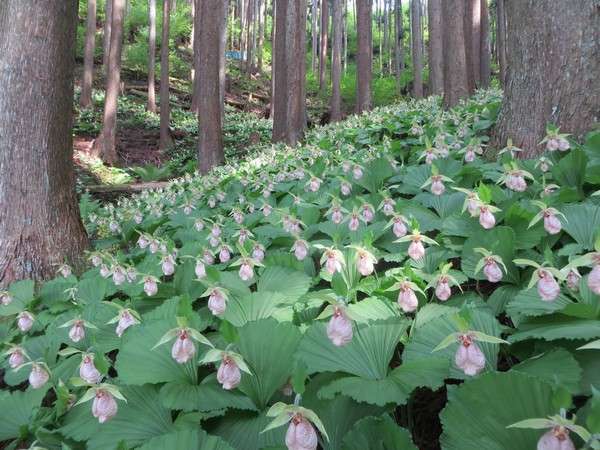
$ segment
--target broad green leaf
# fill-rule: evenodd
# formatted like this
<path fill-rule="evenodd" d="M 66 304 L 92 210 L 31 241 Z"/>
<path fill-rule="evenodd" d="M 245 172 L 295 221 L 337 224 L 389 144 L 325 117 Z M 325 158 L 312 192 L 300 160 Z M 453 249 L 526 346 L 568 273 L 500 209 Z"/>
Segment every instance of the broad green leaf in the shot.
<path fill-rule="evenodd" d="M 398 426 L 393 419 L 386 415 L 378 417 L 368 417 L 357 422 L 344 439 L 342 450 L 418 450 L 412 441 L 410 432 L 407 430 Z"/>
<path fill-rule="evenodd" d="M 280 292 L 256 292 L 240 297 L 232 296 L 227 303 L 227 308 L 222 318 L 237 327 L 241 327 L 250 322 L 271 317 L 278 309 L 278 305 L 284 305 L 286 301 L 286 297 Z"/>
<path fill-rule="evenodd" d="M 536 288 L 522 290 L 516 294 L 512 300 L 510 300 L 506 307 L 506 312 L 511 316 L 517 316 L 521 315 L 528 316 L 539 316 L 551 314 L 562 310 L 569 305 L 573 304 L 572 299 L 561 293 L 554 301 L 546 301 L 542 300 L 538 293 Z"/>
<path fill-rule="evenodd" d="M 285 303 L 293 303 L 308 291 L 311 281 L 310 277 L 303 272 L 292 270 L 286 267 L 276 266 L 270 266 L 265 269 L 259 277 L 257 290 L 260 292 L 275 292 L 283 294 Z"/>
<path fill-rule="evenodd" d="M 408 326 L 408 322 L 404 320 L 392 319 L 385 321 L 376 321 L 361 325 L 355 325 L 353 338 L 351 342 L 341 347 L 334 346 L 327 336 L 325 323 L 315 323 L 306 331 L 299 348 L 298 357 L 306 363 L 309 373 L 322 372 L 344 372 L 372 380 L 385 378 L 388 372 L 388 366 L 400 338 Z"/>
<path fill-rule="evenodd" d="M 487 373 L 462 385 L 448 388 L 448 403 L 440 415 L 444 431 L 440 440 L 444 450 L 507 450 L 529 450 L 535 447 L 541 434 L 534 431 L 507 427 L 521 420 L 533 418 L 543 418 L 556 412 L 552 403 L 552 389 L 550 385 L 540 380 L 525 374 L 510 372 L 506 373 Z"/>
<path fill-rule="evenodd" d="M 529 319 L 521 323 L 517 332 L 508 337 L 508 341 L 512 343 L 522 341 L 528 339 L 541 339 L 549 341 L 560 339 L 590 339 L 600 337 L 600 321 L 596 320 L 585 320 L 558 315 L 553 315 Z"/>
<path fill-rule="evenodd" d="M 174 450 L 178 449 L 193 450 L 235 450 L 221 438 L 207 434 L 206 432 L 200 429 L 184 429 L 175 432 L 152 438 L 145 444 L 138 449 L 143 450 L 163 450 L 170 449 Z"/>
<path fill-rule="evenodd" d="M 233 449 L 258 450 L 285 445 L 285 439 L 286 427 L 281 427 L 261 433 L 273 419 L 263 414 L 258 415 L 254 413 L 247 412 L 231 411 L 224 416 L 211 431 L 212 434 L 219 436 L 230 445 Z"/>
<path fill-rule="evenodd" d="M 0 392 L 0 441 L 6 441 L 20 436 L 22 427 L 26 427 L 32 423 L 32 420 L 41 404 L 41 403 L 47 392 L 47 388 L 41 388 L 36 390 L 32 389 L 25 391 L 20 391 L 10 392 L 6 390 Z"/>
<path fill-rule="evenodd" d="M 570 235 L 581 245 L 587 250 L 593 251 L 594 246 L 594 242 L 597 236 L 598 231 L 600 228 L 600 206 L 587 203 L 566 205 L 562 208 L 562 212 L 566 215 L 568 221 L 563 226 L 564 230 Z"/>

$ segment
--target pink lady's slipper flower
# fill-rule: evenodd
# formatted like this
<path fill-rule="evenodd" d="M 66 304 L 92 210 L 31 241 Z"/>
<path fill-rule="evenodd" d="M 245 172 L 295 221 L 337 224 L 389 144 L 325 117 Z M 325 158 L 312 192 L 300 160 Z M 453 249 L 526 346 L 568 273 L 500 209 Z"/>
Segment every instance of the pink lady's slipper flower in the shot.
<path fill-rule="evenodd" d="M 11 302 L 12 304 L 12 297 L 8 291 L 0 291 L 0 304 L 3 306 L 8 306 Z"/>
<path fill-rule="evenodd" d="M 316 450 L 318 443 L 318 436 L 312 424 L 300 414 L 297 414 L 292 417 L 286 433 L 285 442 L 288 450 Z"/>
<path fill-rule="evenodd" d="M 82 379 L 88 383 L 93 384 L 99 384 L 102 378 L 102 375 L 95 366 L 93 361 L 93 355 L 89 354 L 85 354 L 82 358 L 82 361 L 79 368 L 79 374 Z"/>
<path fill-rule="evenodd" d="M 357 180 L 361 179 L 363 175 L 363 171 L 362 167 L 358 165 L 354 165 L 353 169 L 352 170 L 353 177 L 356 181 Z"/>
<path fill-rule="evenodd" d="M 120 313 L 118 317 L 118 323 L 116 329 L 116 333 L 118 337 L 121 337 L 125 330 L 131 326 L 136 324 L 140 322 L 134 317 L 134 316 L 129 309 L 123 309 Z"/>
<path fill-rule="evenodd" d="M 196 352 L 195 346 L 186 329 L 180 329 L 177 337 L 172 347 L 171 354 L 174 360 L 180 364 L 186 363 L 193 357 Z"/>
<path fill-rule="evenodd" d="M 264 247 L 260 244 L 256 244 L 253 249 L 252 256 L 252 258 L 259 262 L 263 262 L 265 255 L 265 251 Z"/>
<path fill-rule="evenodd" d="M 108 420 L 115 416 L 118 410 L 117 402 L 112 394 L 107 390 L 101 389 L 97 389 L 95 395 L 92 405 L 92 415 L 97 418 L 99 423 L 104 423 Z"/>
<path fill-rule="evenodd" d="M 561 212 L 554 208 L 548 207 L 545 203 L 535 200 L 533 200 L 530 202 L 540 208 L 540 212 L 533 218 L 529 224 L 529 228 L 536 224 L 539 220 L 543 219 L 544 228 L 549 234 L 554 235 L 559 233 L 562 229 L 562 225 L 560 220 L 558 216 L 562 216 L 566 222 L 566 218 Z"/>
<path fill-rule="evenodd" d="M 8 361 L 9 365 L 12 369 L 16 369 L 25 363 L 25 355 L 23 350 L 19 347 L 13 347 L 6 353 L 4 353 L 9 355 Z"/>
<path fill-rule="evenodd" d="M 503 276 L 502 271 L 500 267 L 492 258 L 486 261 L 483 271 L 488 281 L 494 283 L 500 282 Z"/>
<path fill-rule="evenodd" d="M 399 289 L 398 299 L 397 300 L 398 304 L 403 311 L 408 313 L 413 312 L 417 309 L 418 305 L 418 301 L 417 297 L 415 293 L 415 288 L 417 288 L 415 284 L 407 281 L 405 281 L 400 284 Z"/>
<path fill-rule="evenodd" d="M 405 242 L 410 242 L 408 249 L 408 255 L 412 260 L 417 261 L 421 260 L 425 255 L 425 248 L 423 242 L 434 245 L 438 245 L 437 242 L 420 233 L 418 229 L 414 228 L 411 234 L 398 239 L 399 240 L 394 241 L 398 243 Z"/>
<path fill-rule="evenodd" d="M 308 243 L 303 240 L 299 239 L 294 242 L 294 243 L 291 250 L 293 251 L 295 256 L 298 261 L 301 261 L 305 259 L 308 253 Z"/>
<path fill-rule="evenodd" d="M 335 346 L 343 346 L 347 344 L 352 340 L 353 334 L 352 323 L 345 313 L 343 309 L 339 307 L 335 307 L 334 312 L 327 326 L 327 336 Z"/>
<path fill-rule="evenodd" d="M 358 271 L 364 276 L 368 276 L 372 274 L 374 270 L 374 264 L 378 263 L 373 255 L 365 250 L 359 249 L 357 252 L 357 261 L 356 263 Z"/>
<path fill-rule="evenodd" d="M 342 182 L 340 186 L 341 195 L 346 196 L 350 195 L 352 188 L 351 184 L 347 182 Z"/>
<path fill-rule="evenodd" d="M 85 331 L 84 322 L 81 320 L 76 320 L 69 331 L 69 336 L 71 340 L 75 343 L 79 342 L 85 338 Z"/>
<path fill-rule="evenodd" d="M 576 448 L 569 436 L 569 430 L 563 426 L 555 426 L 544 434 L 537 443 L 537 450 L 575 450 Z"/>
<path fill-rule="evenodd" d="M 491 207 L 487 205 L 480 206 L 479 221 L 481 225 L 484 229 L 490 229 L 494 227 L 496 223 L 495 217 L 490 209 Z"/>
<path fill-rule="evenodd" d="M 459 346 L 455 355 L 455 365 L 459 368 L 468 376 L 473 376 L 479 373 L 485 368 L 486 360 L 485 356 L 475 341 L 473 336 L 466 334 L 462 334 L 458 336 Z"/>
<path fill-rule="evenodd" d="M 34 316 L 30 313 L 26 311 L 22 311 L 24 312 L 19 313 L 17 317 L 17 326 L 21 332 L 25 333 L 29 331 L 32 327 L 34 323 Z"/>
<path fill-rule="evenodd" d="M 438 279 L 435 290 L 436 297 L 442 301 L 446 301 L 450 298 L 451 294 L 451 288 L 449 284 L 449 280 L 447 276 L 442 275 Z"/>
<path fill-rule="evenodd" d="M 211 288 L 203 295 L 209 295 L 208 306 L 213 315 L 220 315 L 224 313 L 226 309 L 227 303 L 227 296 L 224 290 L 217 288 Z"/>
<path fill-rule="evenodd" d="M 234 359 L 227 356 L 224 356 L 218 369 L 217 376 L 218 382 L 222 385 L 223 389 L 228 390 L 236 388 L 239 384 L 241 380 L 241 372 Z"/>
<path fill-rule="evenodd" d="M 537 283 L 537 289 L 540 296 L 542 300 L 547 301 L 552 301 L 556 299 L 560 293 L 560 287 L 558 283 L 554 277 L 550 272 L 546 270 L 541 269 L 537 271 L 539 279 Z"/>
<path fill-rule="evenodd" d="M 28 378 L 29 383 L 33 389 L 37 389 L 43 387 L 49 379 L 49 374 L 42 364 L 32 363 L 32 368 Z"/>
<path fill-rule="evenodd" d="M 143 278 L 143 284 L 144 292 L 149 296 L 153 296 L 157 293 L 158 289 L 158 286 L 156 278 L 151 276 L 147 276 Z"/>

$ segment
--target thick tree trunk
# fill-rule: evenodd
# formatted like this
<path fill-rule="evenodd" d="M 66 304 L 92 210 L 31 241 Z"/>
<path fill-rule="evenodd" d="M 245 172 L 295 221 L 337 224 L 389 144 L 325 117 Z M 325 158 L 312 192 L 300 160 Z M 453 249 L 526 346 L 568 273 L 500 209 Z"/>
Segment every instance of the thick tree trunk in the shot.
<path fill-rule="evenodd" d="M 222 123 L 225 121 L 225 111 L 224 107 L 225 101 L 226 77 L 226 64 L 225 51 L 227 44 L 227 11 L 229 8 L 229 0 L 221 0 L 223 3 L 223 13 L 221 26 L 219 30 L 220 34 L 219 61 L 219 92 L 221 109 Z"/>
<path fill-rule="evenodd" d="M 465 55 L 467 67 L 467 79 L 469 94 L 473 93 L 476 88 L 473 65 L 473 29 L 474 25 L 473 20 L 473 13 L 472 9 L 474 0 L 464 0 L 463 32 L 465 45 Z"/>
<path fill-rule="evenodd" d="M 254 17 L 255 5 L 255 0 L 247 0 L 246 23 L 246 56 L 245 69 L 247 74 L 251 74 L 253 65 L 253 57 L 254 53 L 253 44 Z"/>
<path fill-rule="evenodd" d="M 487 0 L 481 0 L 481 24 L 480 35 L 481 39 L 480 48 L 480 86 L 483 88 L 488 88 L 490 84 L 491 72 L 491 54 L 490 31 L 490 25 L 489 12 Z"/>
<path fill-rule="evenodd" d="M 434 95 L 440 95 L 443 91 L 443 51 L 442 28 L 442 0 L 428 0 L 428 21 L 429 41 L 428 45 L 429 57 L 429 74 L 430 92 Z"/>
<path fill-rule="evenodd" d="M 497 0 L 497 50 L 499 69 L 499 76 L 501 85 L 504 86 L 506 77 L 507 66 L 506 53 L 506 21 L 505 0 Z"/>
<path fill-rule="evenodd" d="M 103 32 L 103 66 L 106 76 L 108 72 L 109 57 L 110 47 L 110 40 L 112 21 L 112 8 L 113 0 L 105 0 L 105 18 Z"/>
<path fill-rule="evenodd" d="M 342 119 L 341 106 L 341 90 L 340 86 L 341 82 L 341 75 L 342 29 L 342 9 L 341 0 L 333 0 L 332 5 L 333 26 L 332 59 L 331 65 L 332 79 L 332 92 L 330 110 L 330 121 L 338 121 Z"/>
<path fill-rule="evenodd" d="M 273 42 L 273 69 L 272 73 L 273 81 L 273 89 L 271 97 L 271 109 L 273 121 L 272 140 L 276 142 L 284 141 L 286 134 L 286 126 L 287 106 L 286 95 L 287 85 L 286 56 L 287 52 L 286 47 L 286 24 L 287 18 L 288 0 L 275 0 L 274 4 L 275 28 Z"/>
<path fill-rule="evenodd" d="M 200 57 L 197 74 L 202 81 L 199 85 L 199 111 L 198 116 L 199 128 L 198 151 L 198 160 L 200 172 L 204 174 L 214 167 L 224 162 L 222 132 L 222 112 L 223 104 L 221 100 L 220 73 L 220 67 L 222 60 L 220 55 L 222 36 L 222 30 L 227 2 L 223 0 L 215 1 L 200 1 L 200 18 Z"/>
<path fill-rule="evenodd" d="M 343 46 L 342 63 L 343 69 L 344 75 L 347 71 L 348 51 L 348 34 L 347 25 L 348 7 L 348 3 L 344 1 L 344 13 L 342 21 L 342 26 Z"/>
<path fill-rule="evenodd" d="M 90 107 L 92 100 L 93 70 L 94 62 L 95 41 L 96 27 L 96 0 L 88 0 L 86 34 L 85 41 L 84 64 L 84 70 L 82 87 L 80 101 L 80 105 L 82 108 L 86 108 Z"/>
<path fill-rule="evenodd" d="M 394 52 L 396 81 L 399 88 L 400 82 L 401 73 L 404 69 L 404 49 L 403 45 L 404 31 L 402 9 L 402 0 L 395 0 L 395 11 L 394 15 L 395 27 L 395 35 Z"/>
<path fill-rule="evenodd" d="M 423 97 L 423 83 L 422 79 L 423 65 L 422 42 L 421 17 L 421 5 L 420 0 L 411 0 L 411 45 L 413 68 L 413 96 L 418 99 Z"/>
<path fill-rule="evenodd" d="M 77 0 L 3 0 L 0 4 L 0 102 L 0 220 L 0 289 L 19 279 L 42 279 L 54 277 L 59 264 L 67 263 L 78 266 L 88 242 L 79 214 L 72 160 L 72 118 L 74 51 L 77 17 Z"/>
<path fill-rule="evenodd" d="M 148 67 L 148 95 L 147 110 L 154 113 L 156 112 L 155 76 L 156 41 L 156 0 L 149 0 L 149 44 Z"/>
<path fill-rule="evenodd" d="M 198 114 L 200 100 L 199 96 L 200 84 L 200 70 L 199 66 L 200 62 L 200 46 L 202 45 L 201 38 L 201 32 L 200 28 L 201 22 L 201 15 L 202 3 L 208 0 L 193 0 L 195 3 L 194 30 L 193 60 L 194 70 L 194 78 L 192 84 L 192 92 L 191 111 Z"/>
<path fill-rule="evenodd" d="M 358 113 L 366 110 L 370 110 L 372 106 L 371 91 L 372 69 L 372 0 L 357 0 L 357 80 L 356 84 L 357 88 L 356 111 Z"/>
<path fill-rule="evenodd" d="M 258 0 L 259 20 L 258 32 L 257 53 L 257 72 L 260 74 L 263 70 L 263 62 L 264 40 L 266 21 L 266 13 L 265 13 L 267 5 L 266 4 L 267 0 Z"/>
<path fill-rule="evenodd" d="M 163 7 L 162 39 L 161 42 L 161 65 L 160 88 L 160 139 L 159 146 L 161 150 L 165 150 L 172 145 L 172 141 L 169 128 L 170 120 L 169 87 L 169 36 L 170 22 L 171 0 L 164 0 Z"/>
<path fill-rule="evenodd" d="M 469 5 L 471 13 L 471 61 L 472 67 L 471 69 L 473 78 L 474 88 L 480 87 L 481 82 L 480 78 L 481 64 L 481 7 L 482 0 L 469 0 L 470 4 Z"/>
<path fill-rule="evenodd" d="M 461 99 L 469 96 L 469 88 L 468 79 L 469 73 L 466 56 L 465 33 L 464 35 L 465 2 L 471 0 L 442 0 L 442 10 L 443 22 L 442 26 L 445 45 L 443 57 L 444 63 L 444 104 L 446 108 L 455 106 Z"/>
<path fill-rule="evenodd" d="M 321 13 L 320 36 L 320 53 L 319 76 L 319 87 L 322 91 L 326 86 L 326 76 L 328 43 L 329 23 L 329 0 L 321 0 Z"/>
<path fill-rule="evenodd" d="M 517 147 L 524 149 L 520 156 L 527 159 L 544 153 L 545 147 L 539 143 L 545 135 L 546 125 L 551 122 L 561 128 L 561 132 L 572 134 L 579 138 L 597 124 L 600 117 L 600 48 L 600 0 L 520 0 L 520 2 L 506 2 L 508 44 L 507 48 L 508 68 L 505 86 L 505 95 L 492 142 L 492 147 L 499 148 L 504 146 L 509 137 Z"/>
<path fill-rule="evenodd" d="M 110 45 L 107 74 L 106 87 L 103 122 L 103 128 L 101 134 L 94 144 L 95 154 L 100 150 L 103 161 L 108 164 L 115 164 L 118 159 L 116 144 L 117 120 L 117 104 L 120 86 L 121 55 L 122 51 L 123 30 L 126 0 L 112 0 L 112 19 L 110 37 Z"/>
<path fill-rule="evenodd" d="M 318 64 L 318 4 L 318 0 L 312 0 L 311 7 L 311 69 L 313 74 L 317 74 Z"/>

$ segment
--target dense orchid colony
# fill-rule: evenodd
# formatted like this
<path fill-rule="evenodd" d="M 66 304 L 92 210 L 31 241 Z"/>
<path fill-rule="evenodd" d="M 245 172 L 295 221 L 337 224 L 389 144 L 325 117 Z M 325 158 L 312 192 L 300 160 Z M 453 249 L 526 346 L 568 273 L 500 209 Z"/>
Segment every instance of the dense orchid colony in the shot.
<path fill-rule="evenodd" d="M 600 132 L 593 132 L 581 143 L 549 124 L 543 157 L 536 160 L 518 160 L 520 150 L 508 141 L 495 162 L 483 157 L 501 100 L 498 92 L 483 92 L 453 110 L 444 112 L 436 98 L 384 108 L 309 132 L 305 144 L 291 149 L 278 144 L 201 176 L 186 176 L 165 187 L 102 206 L 83 197 L 82 216 L 94 244 L 87 271 L 76 275 L 67 264 L 59 267 L 57 277 L 34 292 L 33 282 L 19 281 L 0 293 L 1 330 L 5 344 L 4 389 L 0 397 L 1 440 L 14 440 L 13 448 L 125 449 L 204 448 L 235 449 L 416 449 L 414 397 L 426 387 L 443 397 L 441 448 L 448 449 L 553 449 L 600 448 L 600 197 Z"/>

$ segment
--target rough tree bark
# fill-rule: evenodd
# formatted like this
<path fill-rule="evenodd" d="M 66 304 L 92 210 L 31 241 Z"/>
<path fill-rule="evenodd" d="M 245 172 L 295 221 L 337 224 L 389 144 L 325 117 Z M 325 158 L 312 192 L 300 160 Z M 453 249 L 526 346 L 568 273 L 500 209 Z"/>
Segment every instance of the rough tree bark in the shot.
<path fill-rule="evenodd" d="M 517 2 L 506 2 L 508 44 L 507 48 L 508 70 L 506 79 L 504 99 L 492 140 L 492 148 L 501 148 L 510 137 L 516 146 L 525 150 L 519 155 L 525 159 L 543 154 L 544 146 L 538 144 L 545 137 L 546 124 L 552 123 L 560 127 L 562 132 L 580 137 L 596 125 L 600 117 L 600 50 L 600 0 L 521 0 Z"/>
<path fill-rule="evenodd" d="M 106 75 L 108 72 L 108 64 L 110 48 L 110 38 L 112 22 L 112 6 L 113 0 L 105 0 L 105 19 L 103 29 L 103 67 Z"/>
<path fill-rule="evenodd" d="M 201 13 L 202 3 L 207 0 L 193 0 L 195 3 L 194 30 L 193 58 L 194 72 L 194 78 L 192 82 L 192 92 L 191 111 L 198 114 L 199 102 L 200 77 L 199 73 L 201 37 L 201 32 L 200 28 L 201 24 Z"/>
<path fill-rule="evenodd" d="M 163 15 L 161 49 L 161 64 L 160 87 L 160 136 L 159 149 L 164 150 L 172 145 L 172 141 L 169 130 L 170 116 L 169 93 L 169 36 L 170 22 L 171 0 L 164 0 L 163 5 Z"/>
<path fill-rule="evenodd" d="M 443 27 L 443 36 L 445 44 L 443 57 L 444 63 L 444 104 L 447 108 L 455 106 L 461 98 L 465 98 L 469 96 L 468 72 L 464 28 L 464 22 L 466 7 L 466 2 L 471 0 L 443 0 L 442 5 Z"/>
<path fill-rule="evenodd" d="M 325 89 L 326 85 L 327 52 L 328 48 L 329 19 L 329 0 L 321 0 L 321 12 L 320 35 L 320 48 L 319 79 L 319 86 L 320 90 Z"/>
<path fill-rule="evenodd" d="M 147 110 L 154 113 L 156 112 L 155 76 L 156 41 L 156 0 L 149 0 L 149 44 L 148 67 L 148 95 Z"/>
<path fill-rule="evenodd" d="M 395 70 L 397 86 L 400 87 L 400 81 L 401 73 L 404 69 L 404 47 L 403 45 L 404 31 L 402 9 L 402 0 L 395 0 L 394 24 L 395 26 L 395 41 L 394 45 L 395 65 Z"/>
<path fill-rule="evenodd" d="M 411 48 L 413 68 L 413 96 L 416 98 L 423 98 L 423 86 L 422 77 L 423 65 L 422 42 L 421 17 L 421 4 L 420 0 L 411 0 L 410 6 L 411 10 Z"/>
<path fill-rule="evenodd" d="M 331 65 L 332 79 L 332 92 L 330 108 L 330 121 L 338 121 L 342 119 L 341 106 L 341 91 L 340 87 L 341 79 L 341 72 L 342 68 L 341 63 L 342 41 L 342 6 L 340 0 L 333 0 L 332 5 L 333 26 L 332 59 Z"/>
<path fill-rule="evenodd" d="M 428 45 L 429 61 L 429 74 L 430 92 L 434 95 L 440 95 L 443 91 L 443 51 L 442 28 L 442 0 L 428 0 L 428 21 L 429 41 Z"/>
<path fill-rule="evenodd" d="M 318 63 L 318 0 L 312 0 L 311 7 L 311 69 L 313 74 L 317 73 Z"/>
<path fill-rule="evenodd" d="M 266 0 L 258 0 L 259 21 L 258 28 L 257 55 L 257 72 L 260 74 L 263 70 L 263 56 L 264 38 L 266 22 L 266 7 L 267 9 Z"/>
<path fill-rule="evenodd" d="M 91 107 L 92 99 L 93 71 L 94 63 L 95 40 L 96 28 L 96 0 L 88 0 L 87 17 L 84 58 L 84 70 L 82 87 L 80 101 L 80 107 L 85 108 Z"/>
<path fill-rule="evenodd" d="M 480 78 L 481 64 L 481 17 L 481 4 L 482 0 L 469 0 L 469 5 L 471 16 L 471 53 L 470 51 L 471 58 L 473 82 L 474 88 L 480 87 L 481 82 Z"/>
<path fill-rule="evenodd" d="M 220 71 L 221 60 L 220 55 L 222 35 L 223 20 L 227 3 L 226 0 L 218 0 L 216 1 L 201 1 L 199 6 L 200 20 L 200 58 L 197 74 L 202 81 L 199 85 L 199 111 L 198 116 L 199 128 L 198 151 L 198 160 L 200 172 L 204 174 L 214 167 L 224 162 L 222 132 L 222 114 L 223 104 L 221 100 Z"/>
<path fill-rule="evenodd" d="M 357 88 L 356 111 L 358 113 L 366 110 L 370 110 L 372 105 L 371 94 L 372 66 L 372 0 L 357 0 L 357 80 L 356 84 Z"/>
<path fill-rule="evenodd" d="M 497 0 L 497 50 L 499 69 L 500 73 L 499 76 L 501 85 L 504 86 L 506 77 L 507 62 L 506 57 L 506 23 L 505 0 Z"/>
<path fill-rule="evenodd" d="M 255 7 L 255 0 L 247 0 L 246 23 L 246 55 L 245 70 L 247 74 L 251 74 L 252 72 L 254 54 L 254 50 L 253 46 L 254 42 L 253 37 L 255 25 L 255 19 L 254 15 Z"/>
<path fill-rule="evenodd" d="M 491 72 L 491 53 L 490 30 L 490 21 L 487 0 L 480 0 L 481 4 L 481 20 L 480 37 L 481 41 L 480 46 L 480 86 L 483 88 L 488 88 L 490 84 Z"/>
<path fill-rule="evenodd" d="M 117 120 L 117 104 L 120 86 L 121 55 L 122 51 L 123 30 L 126 0 L 112 0 L 112 19 L 110 35 L 110 46 L 107 71 L 106 89 L 102 132 L 94 144 L 94 154 L 100 154 L 104 162 L 108 164 L 115 164 L 118 159 L 116 144 Z"/>
<path fill-rule="evenodd" d="M 80 217 L 74 186 L 74 174 L 72 160 L 72 119 L 74 52 L 77 17 L 77 0 L 3 0 L 0 4 L 0 128 L 0 202 L 3 206 L 0 210 L 0 289 L 15 280 L 52 278 L 56 273 L 58 264 L 67 263 L 78 266 L 88 242 Z"/>

